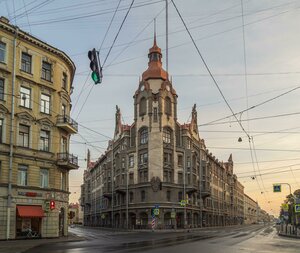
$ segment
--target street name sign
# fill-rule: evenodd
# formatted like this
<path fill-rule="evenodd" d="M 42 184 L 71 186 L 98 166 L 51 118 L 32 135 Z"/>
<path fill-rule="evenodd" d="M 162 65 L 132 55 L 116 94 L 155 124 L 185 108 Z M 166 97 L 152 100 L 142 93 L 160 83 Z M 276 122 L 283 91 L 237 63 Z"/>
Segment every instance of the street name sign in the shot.
<path fill-rule="evenodd" d="M 281 184 L 273 184 L 273 192 L 281 192 Z"/>

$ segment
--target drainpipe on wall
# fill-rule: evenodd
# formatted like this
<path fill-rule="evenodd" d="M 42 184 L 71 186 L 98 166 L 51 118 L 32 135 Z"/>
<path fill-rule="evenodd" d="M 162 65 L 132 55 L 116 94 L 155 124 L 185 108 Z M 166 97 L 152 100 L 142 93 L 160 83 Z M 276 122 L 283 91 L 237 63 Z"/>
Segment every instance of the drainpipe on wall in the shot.
<path fill-rule="evenodd" d="M 14 118 L 15 90 L 15 79 L 16 59 L 16 44 L 18 33 L 18 29 L 19 28 L 15 27 L 15 34 L 13 42 L 13 69 L 12 80 L 11 101 L 11 110 L 10 131 L 10 143 L 9 164 L 8 185 L 7 206 L 7 222 L 6 235 L 6 239 L 9 240 L 10 238 L 11 213 L 12 197 L 12 180 L 13 160 L 13 150 L 14 142 L 13 144 L 14 126 Z"/>

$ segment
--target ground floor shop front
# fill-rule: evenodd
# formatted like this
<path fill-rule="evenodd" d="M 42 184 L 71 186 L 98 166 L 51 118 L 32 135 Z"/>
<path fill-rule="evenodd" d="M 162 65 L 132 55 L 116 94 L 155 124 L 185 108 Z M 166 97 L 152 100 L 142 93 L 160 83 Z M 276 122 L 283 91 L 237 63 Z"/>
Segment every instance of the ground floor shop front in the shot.
<path fill-rule="evenodd" d="M 219 213 L 193 209 L 193 208 L 176 208 L 158 208 L 158 212 L 157 215 L 153 215 L 153 208 L 149 208 L 145 209 L 128 209 L 128 229 L 170 229 L 193 228 L 204 227 L 237 225 L 243 223 L 243 218 L 241 217 L 232 216 Z M 123 209 L 119 210 L 117 208 L 114 212 L 110 211 L 93 214 L 84 215 L 84 225 L 89 226 L 111 227 L 118 228 L 127 228 L 127 212 Z"/>
<path fill-rule="evenodd" d="M 5 195 L 6 188 L 0 188 L 0 208 L 0 240 L 32 238 L 49 238 L 53 237 L 66 236 L 68 232 L 67 220 L 68 206 L 68 193 L 46 191 L 19 189 L 13 189 L 13 200 L 9 209 L 8 207 L 6 193 Z M 55 206 L 51 210 L 49 207 L 49 200 L 53 200 Z"/>

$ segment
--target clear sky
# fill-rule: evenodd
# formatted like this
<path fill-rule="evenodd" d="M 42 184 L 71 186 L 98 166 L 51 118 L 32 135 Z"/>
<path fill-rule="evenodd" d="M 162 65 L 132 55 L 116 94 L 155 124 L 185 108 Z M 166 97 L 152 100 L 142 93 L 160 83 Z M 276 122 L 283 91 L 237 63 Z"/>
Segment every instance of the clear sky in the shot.
<path fill-rule="evenodd" d="M 300 188 L 300 122 L 300 105 L 299 101 L 300 89 L 300 35 L 299 31 L 300 17 L 300 2 L 284 0 L 243 0 L 243 13 L 241 0 L 174 0 L 212 73 L 234 112 L 239 112 L 256 105 L 258 106 L 237 116 L 252 139 L 250 151 L 248 138 L 236 122 L 233 116 L 219 121 L 218 124 L 204 124 L 232 115 L 204 66 L 173 6 L 169 3 L 169 72 L 178 95 L 178 119 L 180 123 L 188 122 L 193 104 L 197 104 L 200 136 L 204 138 L 208 149 L 220 160 L 226 161 L 232 152 L 234 161 L 234 170 L 245 187 L 245 192 L 258 202 L 262 208 L 271 213 L 278 214 L 280 204 L 288 193 L 288 187 L 284 186 L 282 193 L 272 193 L 272 184 L 280 182 L 291 184 L 293 190 Z M 92 160 L 96 160 L 105 149 L 109 138 L 113 136 L 115 107 L 117 104 L 121 109 L 124 123 L 131 124 L 133 120 L 133 95 L 138 86 L 139 78 L 147 66 L 147 53 L 153 42 L 153 20 L 156 16 L 158 45 L 162 48 L 165 64 L 165 0 L 136 0 L 108 57 L 108 51 L 132 0 L 122 0 L 110 29 L 105 39 L 106 32 L 119 0 L 0 0 L 0 14 L 7 17 L 22 29 L 64 51 L 72 58 L 77 67 L 72 98 L 73 110 L 71 116 L 80 123 L 79 134 L 71 138 L 71 152 L 79 156 L 80 169 L 70 173 L 70 202 L 78 202 L 83 172 L 86 166 L 85 159 L 88 147 L 92 152 Z M 89 61 L 86 53 L 94 47 L 100 50 L 101 60 L 107 59 L 103 72 L 103 83 L 95 86 L 89 77 Z M 244 141 L 238 142 L 239 136 Z"/>

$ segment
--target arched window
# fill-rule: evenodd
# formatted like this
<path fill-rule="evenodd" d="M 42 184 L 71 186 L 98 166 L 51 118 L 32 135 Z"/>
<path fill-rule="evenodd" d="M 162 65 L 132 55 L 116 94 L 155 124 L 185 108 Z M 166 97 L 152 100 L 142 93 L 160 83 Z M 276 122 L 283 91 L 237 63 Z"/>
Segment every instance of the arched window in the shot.
<path fill-rule="evenodd" d="M 163 131 L 163 142 L 166 143 L 171 143 L 171 130 L 168 128 L 164 128 Z"/>
<path fill-rule="evenodd" d="M 172 108 L 171 99 L 168 97 L 166 97 L 165 100 L 165 112 L 167 115 L 171 115 L 172 113 Z"/>
<path fill-rule="evenodd" d="M 139 108 L 139 115 L 142 116 L 146 114 L 146 101 L 145 97 L 143 97 L 140 99 Z"/>
<path fill-rule="evenodd" d="M 140 132 L 140 144 L 144 144 L 148 143 L 148 130 L 147 128 L 143 128 Z"/>

